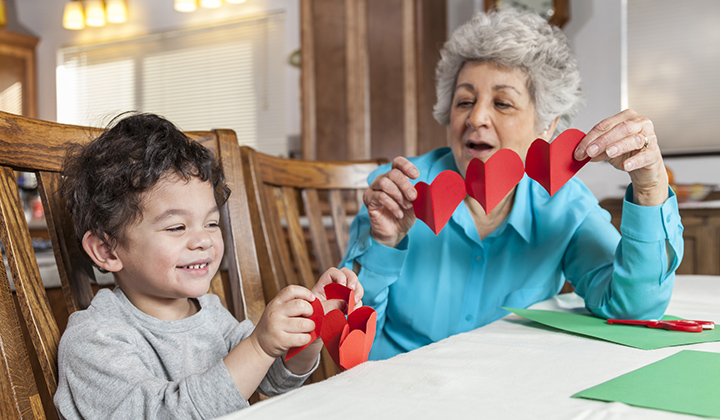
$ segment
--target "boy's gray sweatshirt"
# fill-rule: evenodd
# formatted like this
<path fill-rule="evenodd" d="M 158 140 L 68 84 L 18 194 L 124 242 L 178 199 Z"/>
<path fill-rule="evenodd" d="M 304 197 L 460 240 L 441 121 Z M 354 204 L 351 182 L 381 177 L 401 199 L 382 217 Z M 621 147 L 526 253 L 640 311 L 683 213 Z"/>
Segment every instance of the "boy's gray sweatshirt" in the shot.
<path fill-rule="evenodd" d="M 59 368 L 59 382 L 54 402 L 60 416 L 66 419 L 211 419 L 249 406 L 245 398 L 241 396 L 222 359 L 242 340 L 250 334 L 255 326 L 249 321 L 238 322 L 221 304 L 217 296 L 208 294 L 198 298 L 202 310 L 192 316 L 178 321 L 163 321 L 147 315 L 132 305 L 120 288 L 116 287 L 113 292 L 107 289 L 100 290 L 87 310 L 75 312 L 70 316 L 67 328 L 61 339 L 58 358 Z M 259 391 L 267 395 L 275 395 L 300 386 L 310 374 L 297 376 L 286 369 L 281 360 L 277 359 L 260 385 Z"/>

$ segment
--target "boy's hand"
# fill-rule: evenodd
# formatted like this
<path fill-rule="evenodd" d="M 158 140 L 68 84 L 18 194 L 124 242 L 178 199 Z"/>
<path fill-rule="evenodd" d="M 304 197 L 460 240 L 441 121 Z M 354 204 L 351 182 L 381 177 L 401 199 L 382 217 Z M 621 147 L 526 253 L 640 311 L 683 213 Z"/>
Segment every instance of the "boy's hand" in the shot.
<path fill-rule="evenodd" d="M 347 268 L 338 269 L 333 267 L 329 269 L 321 275 L 318 281 L 311 291 L 314 295 L 322 299 L 324 308 L 326 313 L 333 309 L 343 309 L 344 303 L 336 300 L 328 301 L 323 288 L 330 283 L 337 283 L 354 290 L 355 302 L 348 303 L 354 305 L 353 309 L 357 308 L 362 306 L 362 298 L 364 290 L 355 273 L 351 270 Z"/>
<path fill-rule="evenodd" d="M 311 291 L 303 287 L 295 285 L 290 285 L 281 290 L 274 299 L 269 302 L 255 329 L 251 335 L 267 355 L 274 358 L 284 355 L 289 348 L 302 346 L 308 343 L 310 339 L 310 332 L 314 330 L 315 323 L 307 318 L 314 311 L 310 302 L 316 298 Z"/>

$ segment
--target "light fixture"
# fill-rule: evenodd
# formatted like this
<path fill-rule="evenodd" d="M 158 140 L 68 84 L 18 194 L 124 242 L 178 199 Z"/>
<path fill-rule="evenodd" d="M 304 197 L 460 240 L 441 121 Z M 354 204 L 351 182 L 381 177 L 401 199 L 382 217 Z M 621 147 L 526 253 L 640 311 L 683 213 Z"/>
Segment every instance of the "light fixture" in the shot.
<path fill-rule="evenodd" d="M 246 2 L 246 0 L 225 0 L 226 3 L 233 4 L 241 4 Z"/>
<path fill-rule="evenodd" d="M 71 30 L 79 30 L 85 28 L 85 22 L 82 1 L 72 0 L 67 3 L 65 7 L 63 18 L 63 28 Z"/>
<path fill-rule="evenodd" d="M 200 6 L 204 8 L 219 8 L 222 4 L 222 0 L 200 0 Z"/>
<path fill-rule="evenodd" d="M 106 25 L 104 2 L 101 0 L 85 0 L 85 22 L 87 26 L 96 27 L 100 27 Z"/>
<path fill-rule="evenodd" d="M 196 10 L 197 8 L 197 0 L 174 0 L 174 6 L 175 10 L 182 12 L 192 12 Z"/>
<path fill-rule="evenodd" d="M 128 11 L 124 0 L 106 0 L 106 7 L 107 21 L 110 23 L 125 23 L 127 20 Z"/>

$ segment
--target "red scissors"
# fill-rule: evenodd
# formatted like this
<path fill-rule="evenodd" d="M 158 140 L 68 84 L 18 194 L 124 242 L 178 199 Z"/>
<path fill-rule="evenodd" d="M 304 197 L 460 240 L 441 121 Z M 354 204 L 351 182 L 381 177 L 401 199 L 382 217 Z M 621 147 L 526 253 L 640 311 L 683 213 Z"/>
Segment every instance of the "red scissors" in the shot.
<path fill-rule="evenodd" d="M 606 323 L 612 324 L 644 325 L 651 328 L 658 328 L 675 331 L 694 332 L 701 332 L 705 329 L 714 329 L 715 323 L 711 321 L 683 320 L 632 320 L 608 319 Z"/>

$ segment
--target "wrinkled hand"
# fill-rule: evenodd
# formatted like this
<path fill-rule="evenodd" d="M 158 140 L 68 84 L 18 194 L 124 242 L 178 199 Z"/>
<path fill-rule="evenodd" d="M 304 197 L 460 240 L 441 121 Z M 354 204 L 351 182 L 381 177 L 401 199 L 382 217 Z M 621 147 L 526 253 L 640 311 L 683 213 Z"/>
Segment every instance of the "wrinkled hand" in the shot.
<path fill-rule="evenodd" d="M 268 304 L 251 336 L 256 340 L 264 352 L 269 356 L 275 358 L 282 356 L 289 348 L 302 346 L 308 343 L 311 337 L 309 333 L 315 329 L 315 323 L 306 317 L 311 315 L 313 311 L 311 301 L 315 299 L 311 291 L 301 286 L 291 285 L 281 290 Z"/>
<path fill-rule="evenodd" d="M 340 269 L 332 267 L 323 273 L 314 287 L 313 286 L 312 292 L 316 297 L 320 298 L 323 304 L 323 308 L 326 313 L 334 309 L 346 310 L 344 302 L 337 300 L 332 300 L 328 301 L 325 292 L 324 287 L 331 283 L 337 283 L 347 287 L 354 291 L 355 302 L 347 304 L 354 304 L 353 309 L 359 308 L 363 305 L 361 300 L 364 294 L 364 290 L 355 273 L 351 270 L 344 267 Z"/>
<path fill-rule="evenodd" d="M 663 204 L 668 196 L 668 178 L 652 121 L 632 110 L 628 109 L 602 121 L 590 130 L 575 150 L 575 160 L 582 160 L 589 156 L 593 162 L 606 160 L 618 169 L 628 172 L 632 180 L 634 193 L 634 202 L 640 205 L 651 206 Z"/>
<path fill-rule="evenodd" d="M 417 196 L 417 192 L 409 179 L 416 179 L 419 175 L 419 171 L 410 161 L 403 157 L 396 157 L 393 161 L 391 170 L 377 177 L 363 195 L 363 200 L 368 212 L 371 225 L 371 234 L 375 240 L 384 245 L 391 247 L 397 246 L 413 225 L 416 219 L 412 204 Z"/>

